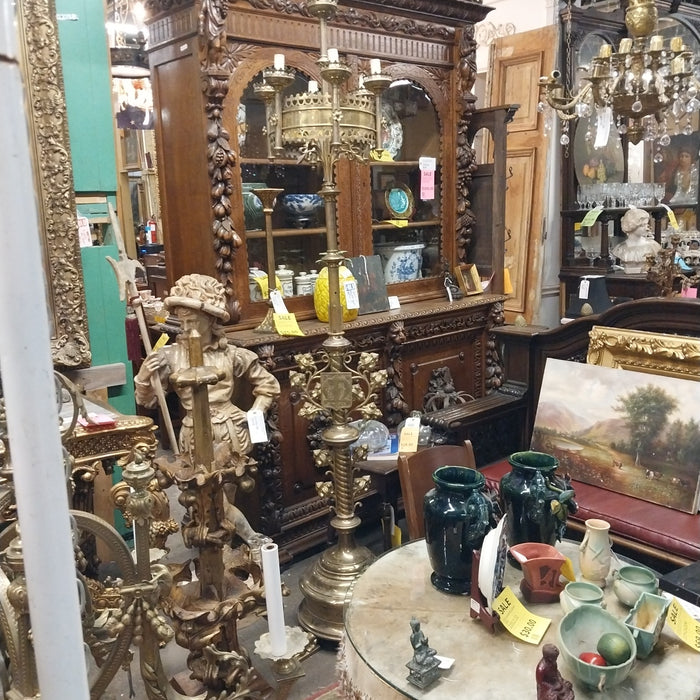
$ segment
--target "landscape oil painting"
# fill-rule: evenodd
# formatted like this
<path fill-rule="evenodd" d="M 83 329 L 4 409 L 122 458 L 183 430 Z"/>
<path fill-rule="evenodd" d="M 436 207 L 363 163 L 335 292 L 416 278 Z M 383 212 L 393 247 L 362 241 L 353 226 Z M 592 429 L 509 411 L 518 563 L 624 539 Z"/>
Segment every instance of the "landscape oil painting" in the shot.
<path fill-rule="evenodd" d="M 549 359 L 546 364 L 531 443 L 532 449 L 552 454 L 559 460 L 559 471 L 570 475 L 573 479 L 693 514 L 698 510 L 700 459 L 700 383 L 680 378 L 559 360 Z"/>

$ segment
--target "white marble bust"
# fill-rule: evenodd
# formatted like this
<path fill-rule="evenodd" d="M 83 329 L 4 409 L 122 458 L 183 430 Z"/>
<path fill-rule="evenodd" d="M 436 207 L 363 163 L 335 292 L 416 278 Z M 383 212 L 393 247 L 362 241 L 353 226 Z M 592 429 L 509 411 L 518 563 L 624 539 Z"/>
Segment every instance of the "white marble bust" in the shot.
<path fill-rule="evenodd" d="M 627 236 L 626 240 L 612 248 L 611 252 L 615 257 L 619 258 L 626 273 L 641 273 L 648 255 L 656 255 L 662 247 L 650 235 L 649 221 L 650 217 L 649 212 L 632 206 L 621 219 L 621 229 Z"/>

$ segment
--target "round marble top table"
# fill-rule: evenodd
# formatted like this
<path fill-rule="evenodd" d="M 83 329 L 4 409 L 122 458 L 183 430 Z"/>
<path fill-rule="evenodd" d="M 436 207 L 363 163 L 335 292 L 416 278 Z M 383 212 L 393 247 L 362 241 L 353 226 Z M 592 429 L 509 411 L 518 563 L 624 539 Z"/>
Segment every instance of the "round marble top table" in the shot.
<path fill-rule="evenodd" d="M 346 685 L 351 687 L 356 697 L 367 697 L 373 700 L 392 700 L 396 698 L 493 700 L 536 699 L 535 668 L 541 657 L 542 645 L 547 642 L 557 643 L 557 626 L 563 614 L 559 604 L 525 604 L 532 612 L 553 620 L 539 646 L 521 642 L 499 625 L 492 635 L 481 622 L 470 617 L 468 597 L 445 594 L 435 589 L 430 582 L 431 569 L 424 540 L 417 540 L 383 555 L 357 579 L 346 607 L 344 650 L 341 666 Z M 700 700 L 700 655 L 682 643 L 666 625 L 654 651 L 646 660 L 638 660 L 630 676 L 621 684 L 600 693 L 589 690 L 577 682 L 560 655 L 559 668 L 563 676 L 573 681 L 576 699 L 621 700 L 660 700 L 666 696 L 677 700 Z M 413 615 L 419 619 L 422 630 L 439 655 L 456 659 L 454 665 L 425 691 L 408 683 L 406 663 L 412 658 L 409 621 Z M 610 577 L 605 591 L 607 610 L 623 620 L 628 612 L 613 595 Z M 504 582 L 522 599 L 519 587 L 521 572 L 508 563 Z M 576 543 L 562 542 L 556 547 L 571 558 L 578 576 L 578 548 Z"/>

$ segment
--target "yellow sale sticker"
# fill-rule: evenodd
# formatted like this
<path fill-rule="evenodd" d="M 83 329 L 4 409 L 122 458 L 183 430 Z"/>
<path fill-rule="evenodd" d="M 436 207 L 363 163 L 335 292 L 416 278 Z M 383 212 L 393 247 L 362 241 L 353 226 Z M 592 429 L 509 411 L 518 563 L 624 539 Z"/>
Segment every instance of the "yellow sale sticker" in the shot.
<path fill-rule="evenodd" d="M 156 342 L 153 346 L 152 350 L 154 351 L 158 350 L 163 347 L 168 343 L 169 339 L 169 335 L 166 333 L 162 333 Z"/>
<path fill-rule="evenodd" d="M 527 610 L 510 588 L 506 586 L 493 602 L 493 609 L 498 615 L 501 622 L 506 629 L 517 638 L 529 643 L 538 645 L 550 625 L 551 620 L 534 614 Z"/>
<path fill-rule="evenodd" d="M 700 622 L 693 618 L 690 614 L 679 602 L 675 597 L 668 609 L 667 622 L 671 628 L 682 641 L 695 650 L 700 652 Z"/>
<path fill-rule="evenodd" d="M 299 328 L 295 315 L 292 313 L 273 313 L 273 320 L 276 331 L 280 335 L 302 336 L 304 335 L 303 331 Z"/>
<path fill-rule="evenodd" d="M 588 211 L 581 222 L 581 227 L 589 227 L 593 225 L 603 210 L 603 206 L 598 206 Z"/>

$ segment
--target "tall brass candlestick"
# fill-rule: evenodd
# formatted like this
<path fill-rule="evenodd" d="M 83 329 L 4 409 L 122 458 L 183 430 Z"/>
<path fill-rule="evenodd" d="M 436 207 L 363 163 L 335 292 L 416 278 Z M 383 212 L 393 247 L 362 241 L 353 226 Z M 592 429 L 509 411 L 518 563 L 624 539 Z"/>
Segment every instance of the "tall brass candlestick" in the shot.
<path fill-rule="evenodd" d="M 265 219 L 266 251 L 268 274 L 268 309 L 265 317 L 255 330 L 259 332 L 270 333 L 276 332 L 274 322 L 271 293 L 276 290 L 276 282 L 274 248 L 274 242 L 272 226 L 272 213 L 277 196 L 285 190 L 278 188 L 262 188 L 254 190 L 254 194 L 259 198 L 263 206 L 263 210 Z"/>

